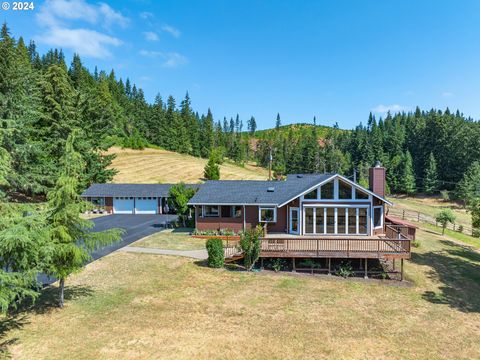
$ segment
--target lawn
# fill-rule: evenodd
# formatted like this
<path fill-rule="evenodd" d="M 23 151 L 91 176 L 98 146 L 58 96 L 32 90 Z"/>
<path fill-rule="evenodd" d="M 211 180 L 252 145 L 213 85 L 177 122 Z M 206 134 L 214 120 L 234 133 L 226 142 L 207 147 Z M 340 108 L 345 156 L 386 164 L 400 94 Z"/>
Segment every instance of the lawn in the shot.
<path fill-rule="evenodd" d="M 61 310 L 46 306 L 51 300 L 53 290 L 47 290 L 34 309 L 19 314 L 15 320 L 2 324 L 3 341 L 14 359 L 111 359 L 115 358 L 130 359 L 208 359 L 363 358 L 416 359 L 480 359 L 480 254 L 451 242 L 437 234 L 421 230 L 417 233 L 422 246 L 415 249 L 412 260 L 406 263 L 406 277 L 414 284 L 380 283 L 375 281 L 345 280 L 334 277 L 284 274 L 237 272 L 206 268 L 187 258 L 117 252 L 90 264 L 67 282 L 67 299 L 65 308 Z"/>
<path fill-rule="evenodd" d="M 134 246 L 152 248 L 158 248 L 172 250 L 198 250 L 205 249 L 205 239 L 194 238 L 190 236 L 191 229 L 168 229 L 154 234 L 140 240 L 130 246 Z"/>
<path fill-rule="evenodd" d="M 456 223 L 459 225 L 463 225 L 471 228 L 471 214 L 458 204 L 452 201 L 446 202 L 442 201 L 439 197 L 424 196 L 420 197 L 414 197 L 398 196 L 400 197 L 388 198 L 394 203 L 396 208 L 404 209 L 429 215 L 434 218 L 436 214 L 442 210 L 447 208 L 452 210 L 456 217 Z"/>
<path fill-rule="evenodd" d="M 112 167 L 119 171 L 112 182 L 121 183 L 176 183 L 181 181 L 186 182 L 197 183 L 203 180 L 203 174 L 207 159 L 204 159 L 165 150 L 151 149 L 140 150 L 124 149 L 113 147 L 107 152 L 118 156 L 113 160 Z M 258 167 L 252 164 L 247 164 L 243 167 L 227 162 L 220 166 L 221 180 L 266 180 L 268 176 L 268 172 L 265 168 Z"/>

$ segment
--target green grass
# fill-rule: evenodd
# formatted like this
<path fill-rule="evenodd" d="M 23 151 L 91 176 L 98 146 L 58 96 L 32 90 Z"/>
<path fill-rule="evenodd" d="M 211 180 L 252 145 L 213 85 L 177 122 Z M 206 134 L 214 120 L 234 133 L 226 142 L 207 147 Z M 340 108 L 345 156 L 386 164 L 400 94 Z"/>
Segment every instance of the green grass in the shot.
<path fill-rule="evenodd" d="M 136 246 L 150 248 L 158 248 L 172 250 L 198 250 L 205 249 L 205 239 L 194 238 L 190 236 L 191 229 L 170 229 L 159 232 L 142 239 L 131 245 Z"/>
<path fill-rule="evenodd" d="M 480 249 L 480 238 L 476 238 L 460 232 L 451 230 L 446 228 L 445 233 L 445 238 L 450 239 L 461 242 L 474 247 L 478 249 Z M 442 227 L 437 227 L 433 225 L 429 224 L 422 224 L 423 227 L 432 231 L 436 231 L 440 236 L 442 232 Z"/>
<path fill-rule="evenodd" d="M 317 276 L 279 273 L 248 273 L 207 268 L 187 258 L 120 252 L 116 252 L 91 264 L 67 281 L 65 309 L 57 309 L 50 307 L 57 289 L 46 289 L 35 307 L 1 323 L 2 337 L 0 341 L 14 359 L 130 359 L 151 358 L 174 359 L 295 359 L 356 358 L 421 359 L 480 359 L 480 254 L 450 241 L 425 227 L 417 232 L 421 246 L 415 249 L 411 260 L 405 263 L 406 278 L 414 284 L 399 287 L 397 282 L 369 282 Z"/>

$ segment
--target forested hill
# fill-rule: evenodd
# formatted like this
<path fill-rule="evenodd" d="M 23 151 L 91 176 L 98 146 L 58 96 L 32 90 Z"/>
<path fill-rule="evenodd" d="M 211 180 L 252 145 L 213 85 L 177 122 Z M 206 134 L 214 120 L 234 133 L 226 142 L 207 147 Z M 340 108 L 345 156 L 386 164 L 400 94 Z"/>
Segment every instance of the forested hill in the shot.
<path fill-rule="evenodd" d="M 107 155 L 106 150 L 114 145 L 132 148 L 155 146 L 177 152 L 205 158 L 216 148 L 218 155 L 227 157 L 241 165 L 247 160 L 254 160 L 266 167 L 272 154 L 273 168 L 277 175 L 299 172 L 337 172 L 349 175 L 357 168 L 360 181 L 365 182 L 367 168 L 379 160 L 388 168 L 388 183 L 391 191 L 413 193 L 418 190 L 432 192 L 445 188 L 454 189 L 462 179 L 480 177 L 480 165 L 474 165 L 480 158 L 480 124 L 457 112 L 435 110 L 389 115 L 384 119 L 375 119 L 371 114 L 366 123 L 351 131 L 340 130 L 337 126 L 330 128 L 313 123 L 282 126 L 280 116 L 272 120 L 272 129 L 257 131 L 256 118 L 240 119 L 215 118 L 210 110 L 204 115 L 193 110 L 188 93 L 179 105 L 171 95 L 163 99 L 159 94 L 153 104 L 146 103 L 143 91 L 127 79 L 117 78 L 114 71 L 88 71 L 77 54 L 68 64 L 61 50 L 52 50 L 39 55 L 33 42 L 26 43 L 22 38 L 14 39 L 4 24 L 0 36 L 0 188 L 6 193 L 19 192 L 30 196 L 45 194 L 53 185 L 58 175 L 59 163 L 67 137 L 75 129 L 81 129 L 75 145 L 83 157 L 87 169 L 81 180 L 82 189 L 93 182 L 110 182 L 116 171 L 110 167 L 114 155 Z M 465 180 L 462 184 L 471 191 L 473 182 Z"/>

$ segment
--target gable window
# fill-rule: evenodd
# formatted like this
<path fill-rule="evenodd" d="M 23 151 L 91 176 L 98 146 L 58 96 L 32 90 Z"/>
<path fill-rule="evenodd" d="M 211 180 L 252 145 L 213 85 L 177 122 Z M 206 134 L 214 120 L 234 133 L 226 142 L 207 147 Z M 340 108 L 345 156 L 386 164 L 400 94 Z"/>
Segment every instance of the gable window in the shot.
<path fill-rule="evenodd" d="M 377 206 L 379 207 L 373 207 L 373 220 L 374 228 L 379 228 L 383 227 L 383 207 L 381 206 Z"/>
<path fill-rule="evenodd" d="M 359 200 L 367 200 L 369 199 L 369 195 L 366 193 L 358 189 L 355 189 L 355 198 Z"/>
<path fill-rule="evenodd" d="M 339 199 L 351 199 L 352 197 L 352 187 L 348 184 L 344 182 L 339 180 L 338 185 L 338 193 Z"/>
<path fill-rule="evenodd" d="M 274 207 L 262 207 L 260 208 L 259 209 L 259 222 L 270 223 L 276 222 L 276 208 Z"/>
<path fill-rule="evenodd" d="M 321 199 L 334 199 L 334 182 L 332 181 L 328 183 L 321 186 Z"/>
<path fill-rule="evenodd" d="M 318 199 L 318 189 L 314 189 L 314 190 L 308 193 L 303 197 L 306 199 Z"/>
<path fill-rule="evenodd" d="M 217 206 L 205 205 L 204 210 L 204 216 L 207 217 L 219 217 L 219 206 Z"/>

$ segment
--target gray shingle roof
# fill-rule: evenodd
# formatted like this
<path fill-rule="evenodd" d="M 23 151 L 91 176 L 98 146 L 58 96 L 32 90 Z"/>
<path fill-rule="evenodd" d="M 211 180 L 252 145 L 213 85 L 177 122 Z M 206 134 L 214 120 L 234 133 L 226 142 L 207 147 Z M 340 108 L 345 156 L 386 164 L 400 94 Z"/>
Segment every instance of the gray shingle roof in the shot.
<path fill-rule="evenodd" d="M 198 192 L 193 196 L 189 203 L 190 205 L 201 204 L 252 204 L 279 205 L 288 201 L 317 184 L 326 180 L 333 176 L 333 174 L 295 174 L 288 175 L 286 181 L 264 181 L 242 180 L 230 180 L 208 181 L 202 185 Z M 273 187 L 273 191 L 268 190 Z"/>
<path fill-rule="evenodd" d="M 82 193 L 81 197 L 168 197 L 169 190 L 173 184 L 113 184 L 110 183 L 106 184 L 94 184 Z M 186 186 L 191 187 L 198 188 L 201 184 L 186 184 Z"/>

